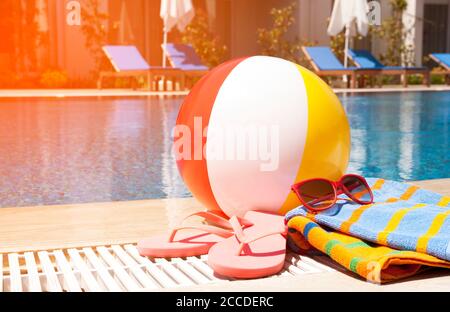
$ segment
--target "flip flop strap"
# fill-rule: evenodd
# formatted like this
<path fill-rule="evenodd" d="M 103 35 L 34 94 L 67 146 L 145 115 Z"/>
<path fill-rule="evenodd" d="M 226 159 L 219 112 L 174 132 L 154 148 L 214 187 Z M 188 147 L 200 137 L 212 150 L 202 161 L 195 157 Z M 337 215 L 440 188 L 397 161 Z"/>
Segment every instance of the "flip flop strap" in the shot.
<path fill-rule="evenodd" d="M 172 231 L 169 237 L 169 242 L 173 242 L 174 237 L 179 230 L 188 229 L 193 229 L 202 231 L 206 233 L 213 234 L 223 237 L 227 238 L 233 235 L 233 228 L 232 224 L 228 220 L 213 212 L 207 211 L 200 211 L 191 214 L 185 217 L 181 222 L 191 217 L 195 216 L 204 218 L 207 221 L 212 222 L 218 225 L 218 226 L 205 225 L 201 224 L 197 225 L 181 226 L 175 227 Z M 240 219 L 236 218 L 240 228 L 252 225 L 252 223 L 244 219 Z"/>
<path fill-rule="evenodd" d="M 219 227 L 207 225 L 193 225 L 191 226 L 187 225 L 189 226 L 184 226 L 175 228 L 173 229 L 169 238 L 169 242 L 173 242 L 174 239 L 176 234 L 179 230 L 184 230 L 188 229 L 195 230 L 199 230 L 209 234 L 214 234 L 225 238 L 230 237 L 233 233 L 231 230 L 223 229 Z"/>
<path fill-rule="evenodd" d="M 214 223 L 223 228 L 230 229 L 230 230 L 233 228 L 229 221 L 225 218 L 213 212 L 209 211 L 200 211 L 191 214 L 185 217 L 182 222 L 187 219 L 194 216 L 201 217 L 207 221 Z M 240 217 L 239 222 L 245 227 L 253 225 L 252 223 Z"/>
<path fill-rule="evenodd" d="M 245 245 L 261 239 L 266 237 L 278 234 L 285 235 L 287 234 L 287 227 L 284 227 L 283 230 L 279 229 L 274 230 L 265 232 L 264 234 L 249 238 L 244 233 L 241 224 L 240 224 L 238 219 L 234 216 L 230 219 L 230 224 L 231 224 L 233 228 L 234 234 L 239 242 L 240 244 L 239 251 L 238 249 L 237 255 L 240 255 Z"/>

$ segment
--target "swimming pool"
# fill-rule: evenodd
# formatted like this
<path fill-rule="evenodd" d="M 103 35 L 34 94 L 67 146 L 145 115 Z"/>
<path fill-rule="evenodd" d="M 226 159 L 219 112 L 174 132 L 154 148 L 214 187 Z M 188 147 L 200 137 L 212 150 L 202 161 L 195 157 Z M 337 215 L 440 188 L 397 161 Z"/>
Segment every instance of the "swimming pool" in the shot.
<path fill-rule="evenodd" d="M 179 176 L 171 151 L 170 132 L 174 124 L 182 98 L 130 97 L 131 98 L 0 99 L 0 207 L 95 202 L 190 196 Z M 407 93 L 392 93 L 339 95 L 348 113 L 352 129 L 352 151 L 349 172 L 398 180 L 415 180 L 450 177 L 449 151 L 450 131 L 450 92 L 411 92 Z"/>
<path fill-rule="evenodd" d="M 400 92 L 347 95 L 343 94 L 340 98 L 347 112 L 351 127 L 352 145 L 351 158 L 348 171 L 361 173 L 366 176 L 377 177 L 383 177 L 389 179 L 407 181 L 450 177 L 450 92 L 442 92 L 426 91 L 424 92 Z"/>

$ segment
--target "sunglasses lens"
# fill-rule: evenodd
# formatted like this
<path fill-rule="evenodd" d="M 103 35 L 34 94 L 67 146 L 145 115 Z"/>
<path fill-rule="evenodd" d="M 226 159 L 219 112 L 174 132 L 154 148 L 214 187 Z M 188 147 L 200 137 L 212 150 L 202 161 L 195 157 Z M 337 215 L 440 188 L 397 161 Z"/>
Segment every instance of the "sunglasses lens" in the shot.
<path fill-rule="evenodd" d="M 354 200 L 355 199 L 358 200 L 363 203 L 371 203 L 373 199 L 370 190 L 364 181 L 359 178 L 355 176 L 345 176 L 341 181 L 344 186 L 352 196 Z"/>
<path fill-rule="evenodd" d="M 312 180 L 299 185 L 296 190 L 302 201 L 308 205 L 310 209 L 322 210 L 330 207 L 334 204 L 335 200 L 335 193 L 332 184 L 324 180 Z"/>

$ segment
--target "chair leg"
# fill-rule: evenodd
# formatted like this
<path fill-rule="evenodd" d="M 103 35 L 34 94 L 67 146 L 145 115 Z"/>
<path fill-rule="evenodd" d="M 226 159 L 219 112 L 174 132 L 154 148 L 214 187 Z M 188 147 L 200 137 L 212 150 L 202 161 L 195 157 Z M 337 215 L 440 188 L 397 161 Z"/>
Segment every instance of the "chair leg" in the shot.
<path fill-rule="evenodd" d="M 350 87 L 351 89 L 355 89 L 356 88 L 357 78 L 355 73 L 353 73 L 351 74 Z"/>
<path fill-rule="evenodd" d="M 424 76 L 425 83 L 427 87 L 430 87 L 431 83 L 431 79 L 430 72 L 426 72 L 425 74 L 424 72 L 423 78 Z"/>
<path fill-rule="evenodd" d="M 402 83 L 403 87 L 406 88 L 408 87 L 408 80 L 407 82 L 408 78 L 406 73 L 401 75 Z"/>
<path fill-rule="evenodd" d="M 153 91 L 152 87 L 153 81 L 153 74 L 149 72 L 147 75 L 148 90 L 151 91 Z"/>
<path fill-rule="evenodd" d="M 180 76 L 179 74 L 180 84 L 180 91 L 184 91 L 186 86 L 186 76 L 183 72 Z"/>
<path fill-rule="evenodd" d="M 366 84 L 365 83 L 365 77 L 366 76 L 362 75 L 359 77 L 359 81 L 358 86 L 362 88 L 364 88 Z"/>
<path fill-rule="evenodd" d="M 98 78 L 97 81 L 97 89 L 101 90 L 102 89 L 102 85 L 103 75 L 104 74 L 100 73 Z"/>

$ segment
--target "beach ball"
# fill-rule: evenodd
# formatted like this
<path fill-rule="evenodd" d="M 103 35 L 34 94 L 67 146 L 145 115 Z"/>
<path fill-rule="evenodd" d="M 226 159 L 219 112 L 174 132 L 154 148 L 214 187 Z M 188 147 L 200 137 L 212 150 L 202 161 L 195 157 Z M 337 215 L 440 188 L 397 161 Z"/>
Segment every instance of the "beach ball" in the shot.
<path fill-rule="evenodd" d="M 254 210 L 283 214 L 301 204 L 291 189 L 291 185 L 305 179 L 320 177 L 336 180 L 344 174 L 348 164 L 350 148 L 350 130 L 345 112 L 339 100 L 330 87 L 319 77 L 304 67 L 283 59 L 265 56 L 253 56 L 229 61 L 212 70 L 196 83 L 181 105 L 173 135 L 174 141 L 173 149 L 181 176 L 193 195 L 210 210 L 221 211 L 230 216 L 244 216 L 247 211 Z"/>

